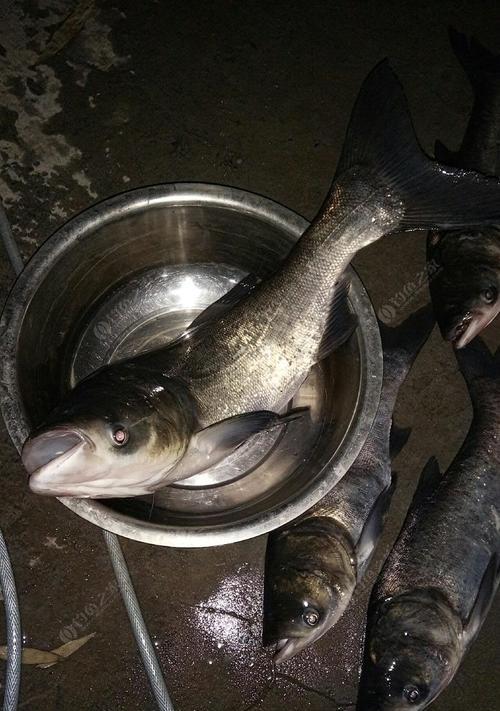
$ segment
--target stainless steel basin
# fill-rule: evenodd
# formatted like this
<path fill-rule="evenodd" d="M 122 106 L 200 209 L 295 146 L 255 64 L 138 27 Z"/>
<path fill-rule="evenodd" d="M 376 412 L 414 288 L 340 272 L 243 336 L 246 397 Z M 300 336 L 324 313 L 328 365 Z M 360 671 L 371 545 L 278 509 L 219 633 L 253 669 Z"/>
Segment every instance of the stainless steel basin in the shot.
<path fill-rule="evenodd" d="M 260 196 L 230 188 L 203 184 L 170 184 L 135 190 L 102 202 L 69 221 L 46 241 L 20 275 L 7 301 L 0 324 L 2 348 L 0 405 L 10 436 L 19 451 L 28 433 L 77 381 L 102 364 L 163 344 L 178 334 L 202 309 L 219 297 L 248 271 L 265 278 L 307 227 L 307 222 L 286 208 Z M 62 497 L 61 502 L 84 518 L 115 533 L 149 543 L 174 546 L 206 546 L 246 539 L 269 531 L 299 516 L 325 495 L 351 465 L 366 438 L 378 404 L 382 372 L 382 357 L 378 326 L 366 291 L 354 271 L 350 300 L 359 320 L 359 327 L 348 343 L 312 372 L 294 400 L 294 406 L 311 406 L 311 422 L 297 421 L 288 426 L 284 434 L 269 433 L 256 436 L 222 464 L 205 473 L 156 493 L 154 497 L 98 501 Z"/>

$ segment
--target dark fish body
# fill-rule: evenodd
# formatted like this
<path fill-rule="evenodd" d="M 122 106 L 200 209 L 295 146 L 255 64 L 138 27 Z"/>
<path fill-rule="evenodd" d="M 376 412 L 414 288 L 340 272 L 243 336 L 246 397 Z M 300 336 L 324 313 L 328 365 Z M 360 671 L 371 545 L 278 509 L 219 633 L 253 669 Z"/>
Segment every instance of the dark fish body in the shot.
<path fill-rule="evenodd" d="M 381 572 L 371 597 L 364 664 L 358 708 L 363 711 L 405 710 L 410 703 L 419 710 L 428 706 L 453 678 L 467 649 L 479 631 L 499 582 L 500 547 L 500 351 L 493 357 L 481 340 L 476 340 L 456 355 L 468 385 L 474 411 L 471 427 L 462 447 L 446 473 L 441 476 L 436 460 L 430 460 L 425 469 L 402 530 Z"/>
<path fill-rule="evenodd" d="M 427 251 L 429 282 L 436 318 L 444 337 L 459 347 L 466 345 L 494 319 L 500 310 L 500 227 L 491 226 L 479 229 L 461 231 L 433 232 L 429 234 Z M 500 175 L 500 57 L 493 55 L 473 38 L 469 39 L 454 30 L 450 30 L 451 44 L 471 83 L 474 94 L 474 103 L 460 149 L 454 153 L 445 148 L 440 142 L 436 142 L 436 158 L 444 163 L 490 175 Z"/>
<path fill-rule="evenodd" d="M 393 490 L 391 464 L 391 430 L 392 414 L 399 389 L 420 349 L 431 331 L 434 322 L 428 306 L 410 317 L 396 329 L 381 325 L 384 359 L 384 377 L 379 408 L 370 433 L 354 464 L 329 494 L 299 523 L 269 534 L 266 561 L 264 600 L 264 642 L 269 643 L 277 642 L 279 649 L 275 659 L 278 663 L 289 658 L 314 642 L 336 623 L 348 605 L 356 585 L 362 576 L 376 546 Z M 393 452 L 398 446 L 396 429 L 393 433 Z"/>
<path fill-rule="evenodd" d="M 386 62 L 381 62 L 365 80 L 353 110 L 333 185 L 318 215 L 274 275 L 260 283 L 247 279 L 203 315 L 180 343 L 119 365 L 112 365 L 83 381 L 24 445 L 23 458 L 33 491 L 54 495 L 106 497 L 144 494 L 215 465 L 256 432 L 286 423 L 278 415 L 300 386 L 312 365 L 328 355 L 353 329 L 347 306 L 344 270 L 358 250 L 391 232 L 435 227 L 450 228 L 500 221 L 500 182 L 463 171 L 451 171 L 428 159 L 418 146 L 401 86 Z M 104 400 L 95 385 L 108 378 L 117 384 Z M 100 411 L 86 412 L 81 403 L 89 401 L 85 391 L 92 391 Z M 164 417 L 165 410 L 185 408 L 188 402 L 191 414 L 177 413 Z"/>

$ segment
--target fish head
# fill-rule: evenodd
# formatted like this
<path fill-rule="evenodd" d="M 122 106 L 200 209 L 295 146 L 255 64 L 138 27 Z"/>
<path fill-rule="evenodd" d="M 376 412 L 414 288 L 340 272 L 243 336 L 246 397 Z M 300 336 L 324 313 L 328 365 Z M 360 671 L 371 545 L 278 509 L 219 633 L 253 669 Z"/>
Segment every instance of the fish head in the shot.
<path fill-rule="evenodd" d="M 487 232 L 455 233 L 431 233 L 428 239 L 428 256 L 427 265 L 429 276 L 429 284 L 437 322 L 444 338 L 452 342 L 458 348 L 464 347 L 490 323 L 500 313 L 500 231 L 492 228 Z"/>
<path fill-rule="evenodd" d="M 291 658 L 315 642 L 337 622 L 348 604 L 356 583 L 355 574 L 349 554 L 342 545 L 332 546 L 332 541 L 318 533 L 300 530 L 300 525 L 277 534 L 267 551 L 264 589 L 264 614 L 263 641 L 265 645 L 275 645 L 274 662 L 278 664 Z"/>
<path fill-rule="evenodd" d="M 46 495 L 102 498 L 141 495 L 149 493 L 160 485 L 165 472 L 172 468 L 182 456 L 189 440 L 189 407 L 185 407 L 176 387 L 147 383 L 126 368 L 110 367 L 80 382 L 50 415 L 46 422 L 27 438 L 22 451 L 22 461 L 29 475 L 29 485 L 33 492 Z"/>
<path fill-rule="evenodd" d="M 357 711 L 401 711 L 426 708 L 448 684 L 459 665 L 461 654 L 461 624 L 445 600 L 432 591 L 421 591 L 402 595 L 384 602 L 370 620 L 367 638 L 357 706 Z"/>

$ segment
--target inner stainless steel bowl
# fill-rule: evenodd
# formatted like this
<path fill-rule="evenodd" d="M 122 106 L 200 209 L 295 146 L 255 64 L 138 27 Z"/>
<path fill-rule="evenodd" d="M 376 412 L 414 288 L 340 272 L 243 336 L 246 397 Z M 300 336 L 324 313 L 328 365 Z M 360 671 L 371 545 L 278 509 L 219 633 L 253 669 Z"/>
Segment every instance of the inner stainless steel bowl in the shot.
<path fill-rule="evenodd" d="M 307 222 L 286 208 L 260 196 L 230 188 L 203 184 L 170 184 L 135 190 L 102 202 L 69 221 L 38 250 L 16 282 L 5 307 L 0 326 L 3 348 L 1 371 L 1 408 L 10 436 L 19 451 L 29 432 L 77 381 L 104 363 L 156 347 L 172 339 L 202 310 L 249 272 L 265 277 L 286 254 L 307 226 Z M 358 453 L 371 426 L 379 400 L 382 372 L 382 357 L 378 326 L 367 294 L 357 275 L 352 271 L 351 304 L 359 319 L 359 327 L 350 341 L 311 373 L 292 404 L 311 406 L 312 420 L 292 422 L 281 435 L 273 432 L 256 436 L 220 465 L 207 472 L 145 498 L 101 500 L 62 498 L 63 503 L 82 517 L 108 530 L 141 541 L 162 545 L 194 547 L 228 543 L 265 533 L 290 521 L 319 501 L 348 469 Z"/>

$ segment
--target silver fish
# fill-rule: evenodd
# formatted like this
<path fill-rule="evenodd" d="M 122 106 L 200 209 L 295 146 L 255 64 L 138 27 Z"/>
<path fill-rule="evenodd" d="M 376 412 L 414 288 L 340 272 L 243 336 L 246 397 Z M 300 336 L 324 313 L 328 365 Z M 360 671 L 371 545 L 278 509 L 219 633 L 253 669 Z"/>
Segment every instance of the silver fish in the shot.
<path fill-rule="evenodd" d="M 500 227 L 492 226 L 477 230 L 438 232 L 434 231 L 429 234 L 427 252 L 429 283 L 437 320 L 444 338 L 452 341 L 457 348 L 463 347 L 484 329 L 500 312 Z M 453 50 L 469 78 L 474 94 L 474 104 L 460 149 L 454 153 L 445 148 L 440 142 L 436 142 L 435 157 L 447 164 L 475 170 L 492 175 L 500 175 L 500 56 L 492 54 L 473 38 L 469 39 L 451 28 L 450 37 Z"/>
<path fill-rule="evenodd" d="M 475 638 L 486 616 L 500 579 L 500 349 L 493 356 L 480 338 L 456 354 L 473 403 L 474 416 L 469 432 L 461 449 L 445 474 L 441 475 L 437 462 L 433 457 L 426 466 L 402 530 L 381 572 L 371 597 L 364 660 L 358 704 L 358 711 L 401 711 L 409 708 L 424 709 L 445 689 L 457 671 L 465 653 Z"/>
<path fill-rule="evenodd" d="M 340 313 L 347 313 L 343 272 L 356 252 L 389 232 L 436 227 L 447 228 L 500 221 L 500 182 L 469 172 L 444 168 L 427 158 L 416 141 L 402 88 L 386 61 L 381 62 L 365 80 L 355 105 L 333 185 L 318 215 L 275 273 L 260 283 L 251 280 L 237 287 L 236 298 L 227 297 L 232 308 L 215 307 L 217 318 L 205 314 L 180 346 L 164 349 L 106 368 L 80 383 L 45 423 L 27 439 L 22 456 L 33 491 L 53 495 L 100 497 L 141 495 L 197 473 L 220 461 L 255 432 L 280 425 L 279 415 L 306 377 L 312 365 L 326 356 L 350 331 Z"/>
<path fill-rule="evenodd" d="M 416 356 L 427 339 L 435 323 L 428 305 L 394 329 L 380 324 L 384 355 L 384 373 L 380 404 L 370 433 L 354 464 L 332 491 L 300 522 L 268 535 L 264 591 L 264 622 L 263 637 L 265 644 L 277 643 L 276 664 L 285 661 L 312 644 L 335 624 L 348 606 L 355 588 L 363 576 L 382 531 L 383 521 L 393 492 L 391 457 L 401 449 L 409 433 L 390 426 L 398 392 Z"/>

